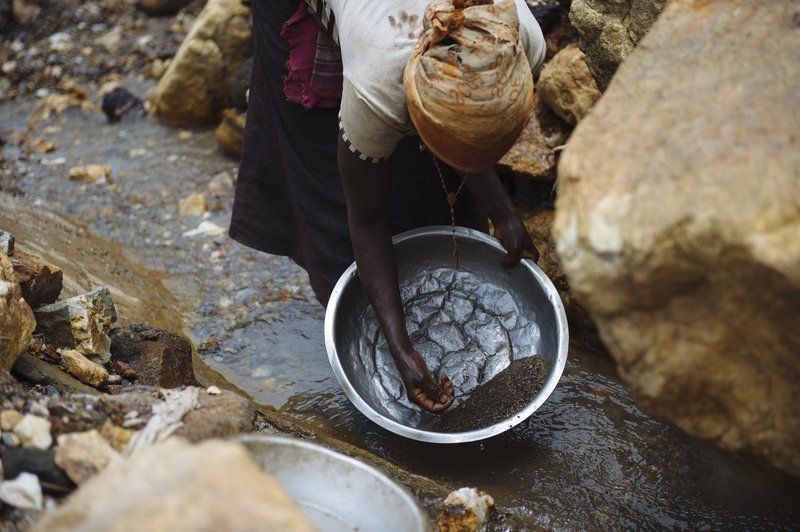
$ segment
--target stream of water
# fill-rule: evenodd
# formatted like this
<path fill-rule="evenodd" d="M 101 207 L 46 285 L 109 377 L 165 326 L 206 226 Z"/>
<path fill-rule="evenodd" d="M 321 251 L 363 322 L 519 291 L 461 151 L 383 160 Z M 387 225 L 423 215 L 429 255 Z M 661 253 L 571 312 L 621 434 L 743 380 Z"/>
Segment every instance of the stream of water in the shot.
<path fill-rule="evenodd" d="M 800 486 L 747 460 L 728 455 L 641 411 L 617 376 L 610 360 L 573 344 L 560 385 L 532 418 L 505 434 L 484 442 L 451 446 L 425 444 L 400 438 L 371 423 L 351 405 L 338 385 L 327 362 L 322 333 L 323 310 L 314 299 L 304 273 L 287 259 L 260 254 L 233 243 L 222 233 L 184 236 L 205 221 L 227 229 L 232 193 L 213 193 L 218 207 L 203 218 L 179 216 L 178 201 L 193 192 L 208 192 L 208 182 L 222 173 L 235 177 L 236 162 L 220 154 L 210 129 L 185 132 L 163 127 L 144 117 L 109 126 L 103 116 L 72 107 L 32 132 L 60 145 L 56 151 L 16 162 L 22 173 L 17 185 L 37 208 L 59 211 L 86 223 L 95 233 L 121 244 L 128 258 L 169 276 L 164 285 L 184 305 L 186 330 L 201 347 L 203 360 L 260 403 L 273 406 L 332 435 L 369 450 L 416 473 L 457 485 L 477 486 L 491 494 L 506 511 L 500 529 L 607 530 L 611 529 L 790 530 L 800 527 Z M 26 101 L 0 105 L 0 136 L 22 130 L 35 102 Z M 113 183 L 100 184 L 69 181 L 69 167 L 88 163 L 110 164 Z M 20 159 L 19 149 L 7 145 L 3 153 L 7 159 Z"/>

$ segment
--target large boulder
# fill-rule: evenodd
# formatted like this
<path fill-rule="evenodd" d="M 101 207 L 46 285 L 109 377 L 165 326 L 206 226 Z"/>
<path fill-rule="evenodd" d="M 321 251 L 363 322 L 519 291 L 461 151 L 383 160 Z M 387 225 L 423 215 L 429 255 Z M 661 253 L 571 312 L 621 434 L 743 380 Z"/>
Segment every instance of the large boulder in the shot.
<path fill-rule="evenodd" d="M 212 122 L 218 120 L 226 101 L 228 91 L 239 68 L 250 55 L 252 51 L 251 29 L 249 23 L 250 9 L 239 0 L 209 0 L 155 89 L 149 104 L 149 111 L 163 122 L 174 125 L 188 125 Z"/>
<path fill-rule="evenodd" d="M 670 419 L 691 434 L 712 440 L 724 448 L 756 454 L 788 472 L 800 475 L 800 160 L 800 60 L 800 32 L 796 4 L 768 0 L 738 1 L 673 0 L 649 33 L 624 64 L 592 113 L 578 125 L 559 163 L 559 192 L 554 230 L 559 256 L 575 293 L 592 314 L 621 372 L 647 410 Z"/>
<path fill-rule="evenodd" d="M 179 440 L 172 439 L 139 452 L 126 461 L 113 463 L 85 483 L 58 509 L 48 512 L 32 527 L 31 531 L 102 530 L 112 532 L 143 530 L 211 531 L 216 530 L 239 531 L 258 530 L 309 531 L 314 530 L 296 504 L 275 479 L 263 473 L 242 446 L 231 442 L 211 441 L 198 445 L 190 445 Z"/>
<path fill-rule="evenodd" d="M 605 90 L 618 66 L 630 53 L 652 25 L 668 0 L 573 0 L 570 9 L 570 21 L 580 34 L 580 47 L 586 54 L 586 61 L 601 91 Z"/>
<path fill-rule="evenodd" d="M 0 369 L 10 371 L 19 356 L 26 351 L 31 341 L 36 324 L 32 310 L 23 299 L 21 289 L 15 277 L 11 261 L 4 252 L 0 250 Z"/>

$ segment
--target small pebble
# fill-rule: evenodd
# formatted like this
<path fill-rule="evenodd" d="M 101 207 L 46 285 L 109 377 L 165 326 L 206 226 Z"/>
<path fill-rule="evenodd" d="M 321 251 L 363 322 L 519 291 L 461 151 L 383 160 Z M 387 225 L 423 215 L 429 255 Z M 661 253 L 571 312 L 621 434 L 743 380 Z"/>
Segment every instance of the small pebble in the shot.
<path fill-rule="evenodd" d="M 50 433 L 51 423 L 47 419 L 30 414 L 26 414 L 17 424 L 14 429 L 14 434 L 18 436 L 23 445 L 34 447 L 44 450 L 48 450 L 52 443 L 52 437 Z"/>
<path fill-rule="evenodd" d="M 42 510 L 43 498 L 41 487 L 37 476 L 30 473 L 22 472 L 16 479 L 0 482 L 0 500 L 7 504 L 21 509 L 30 510 Z"/>
<path fill-rule="evenodd" d="M 47 407 L 38 402 L 32 402 L 28 404 L 29 413 L 39 416 L 44 417 L 49 416 L 49 411 Z"/>
<path fill-rule="evenodd" d="M 15 410 L 6 410 L 0 413 L 0 430 L 5 431 L 12 431 L 17 424 L 23 417 L 21 413 Z"/>
<path fill-rule="evenodd" d="M 206 391 L 208 395 L 217 395 L 221 394 L 221 389 L 216 386 L 209 386 Z"/>
<path fill-rule="evenodd" d="M 18 447 L 21 443 L 20 439 L 17 435 L 10 432 L 4 432 L 2 435 L 2 442 L 4 446 L 11 447 Z"/>

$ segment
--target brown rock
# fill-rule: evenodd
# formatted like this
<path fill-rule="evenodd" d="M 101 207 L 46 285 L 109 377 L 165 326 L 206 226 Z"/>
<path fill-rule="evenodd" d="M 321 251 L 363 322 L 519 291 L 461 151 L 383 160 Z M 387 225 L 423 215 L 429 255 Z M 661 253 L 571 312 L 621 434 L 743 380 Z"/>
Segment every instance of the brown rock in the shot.
<path fill-rule="evenodd" d="M 179 200 L 179 212 L 181 216 L 200 216 L 209 210 L 206 200 L 204 195 L 199 193 L 193 193 Z"/>
<path fill-rule="evenodd" d="M 22 291 L 16 280 L 11 261 L 4 252 L 0 251 L 0 369 L 7 371 L 11 370 L 19 356 L 26 351 L 31 342 L 32 334 L 36 326 L 33 314 L 29 306 L 22 297 Z"/>
<path fill-rule="evenodd" d="M 63 273 L 58 267 L 34 255 L 28 254 L 17 247 L 11 260 L 17 280 L 20 285 L 24 299 L 34 309 L 42 305 L 55 302 L 61 292 L 63 279 Z"/>
<path fill-rule="evenodd" d="M 149 111 L 161 121 L 174 125 L 188 125 L 213 122 L 219 120 L 228 91 L 240 66 L 252 54 L 252 41 L 249 21 L 250 9 L 242 4 L 241 0 L 209 0 L 156 87 L 150 102 Z"/>
<path fill-rule="evenodd" d="M 213 441 L 191 446 L 175 438 L 133 454 L 127 461 L 112 464 L 81 487 L 59 508 L 46 514 L 32 526 L 31 531 L 104 530 L 110 532 L 141 530 L 160 530 L 205 531 L 215 530 L 244 531 L 253 529 L 309 532 L 313 529 L 293 500 L 274 479 L 263 473 L 240 445 L 227 442 Z"/>
<path fill-rule="evenodd" d="M 115 373 L 123 378 L 128 380 L 133 381 L 137 380 L 138 376 L 134 370 L 126 363 L 119 360 L 113 360 L 111 363 L 111 368 Z"/>
<path fill-rule="evenodd" d="M 537 87 L 542 101 L 560 117 L 568 123 L 575 125 L 590 111 L 600 97 L 595 81 L 584 60 L 584 55 L 575 44 L 566 47 L 557 53 L 550 62 L 546 64 L 541 73 L 540 80 Z"/>
<path fill-rule="evenodd" d="M 129 365 L 136 373 L 140 384 L 170 388 L 196 384 L 192 363 L 192 347 L 186 337 L 142 324 L 134 324 L 129 327 L 113 330 L 111 336 L 111 346 L 112 360 L 119 360 Z"/>
<path fill-rule="evenodd" d="M 75 350 L 65 350 L 61 352 L 61 357 L 66 365 L 69 372 L 79 380 L 84 383 L 94 387 L 99 387 L 108 380 L 109 375 L 105 368 L 87 358 L 79 352 Z"/>
<path fill-rule="evenodd" d="M 571 128 L 555 115 L 542 102 L 537 92 L 534 98 L 534 107 L 530 119 L 516 142 L 497 164 L 502 171 L 510 171 L 534 180 L 544 180 L 550 182 L 555 181 L 555 173 L 556 155 L 554 149 L 566 142 Z"/>
<path fill-rule="evenodd" d="M 111 175 L 111 165 L 91 164 L 88 165 L 72 167 L 69 171 L 69 179 L 76 181 L 92 181 L 107 180 Z"/>
<path fill-rule="evenodd" d="M 243 142 L 244 129 L 246 124 L 246 113 L 241 113 L 235 109 L 226 109 L 223 114 L 222 121 L 216 129 L 215 134 L 218 144 L 224 153 L 238 159 L 241 157 Z"/>
<path fill-rule="evenodd" d="M 81 225 L 50 210 L 32 204 L 21 197 L 8 194 L 0 194 L 0 227 L 14 234 L 17 240 L 26 244 L 25 250 L 59 266 L 63 272 L 64 280 L 61 298 L 68 298 L 86 293 L 98 286 L 107 286 L 115 298 L 115 307 L 120 314 L 133 323 L 144 321 L 169 330 L 177 330 L 181 326 L 179 313 L 174 297 L 165 291 L 161 280 L 146 271 L 141 264 L 131 261 L 118 244 L 98 237 Z"/>
<path fill-rule="evenodd" d="M 621 374 L 647 410 L 669 419 L 688 432 L 731 450 L 751 453 L 792 474 L 800 476 L 800 247 L 800 107 L 797 10 L 790 2 L 673 0 L 641 43 L 621 66 L 604 97 L 575 130 L 559 164 L 559 192 L 554 230 L 559 257 L 575 294 L 592 314 Z"/>

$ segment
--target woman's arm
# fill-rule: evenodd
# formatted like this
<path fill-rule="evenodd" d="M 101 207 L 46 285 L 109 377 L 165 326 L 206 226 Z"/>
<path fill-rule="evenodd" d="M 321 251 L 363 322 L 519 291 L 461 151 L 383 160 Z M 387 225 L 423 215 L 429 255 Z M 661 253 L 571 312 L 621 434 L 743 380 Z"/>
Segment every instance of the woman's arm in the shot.
<path fill-rule="evenodd" d="M 391 353 L 406 388 L 406 392 L 410 400 L 432 412 L 441 412 L 453 402 L 453 385 L 443 374 L 439 383 L 434 380 L 420 354 L 413 348 L 405 326 L 405 319 L 399 290 L 394 251 L 386 219 L 386 213 L 391 181 L 391 170 L 388 162 L 374 163 L 363 161 L 353 154 L 340 137 L 338 147 L 338 162 L 347 204 L 349 230 L 359 274 L 369 299 L 375 310 Z"/>
<path fill-rule="evenodd" d="M 466 178 L 466 184 L 480 206 L 487 214 L 491 220 L 494 227 L 494 234 L 508 252 L 501 263 L 504 268 L 514 267 L 523 256 L 538 262 L 539 254 L 523 224 L 522 219 L 499 179 L 494 169 L 490 167 L 482 172 L 471 174 Z"/>

